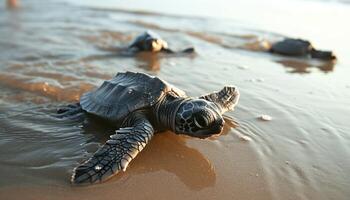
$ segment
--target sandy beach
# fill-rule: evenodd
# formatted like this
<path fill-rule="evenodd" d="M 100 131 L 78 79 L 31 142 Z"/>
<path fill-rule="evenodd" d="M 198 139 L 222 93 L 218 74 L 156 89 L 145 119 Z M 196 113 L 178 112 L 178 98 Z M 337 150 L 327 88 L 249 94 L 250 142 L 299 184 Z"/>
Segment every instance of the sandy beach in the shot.
<path fill-rule="evenodd" d="M 17 9 L 8 9 L 4 3 L 0 8 L 0 199 L 189 199 L 250 199 L 255 200 L 306 199 L 323 199 L 346 200 L 350 195 L 350 128 L 349 124 L 350 104 L 350 49 L 347 42 L 350 30 L 346 25 L 350 14 L 349 1 L 283 0 L 232 2 L 220 1 L 152 1 L 87 1 L 51 0 L 43 2 L 36 1 L 21 1 Z M 116 73 L 126 71 L 142 72 L 157 76 L 183 90 L 190 96 L 199 96 L 219 89 L 226 85 L 237 85 L 241 94 L 240 101 L 234 111 L 225 113 L 225 127 L 220 135 L 203 140 L 175 134 L 169 131 L 157 134 L 126 170 L 103 183 L 82 187 L 70 185 L 72 170 L 82 161 L 93 154 L 114 131 L 102 124 L 83 126 L 75 121 L 55 118 L 54 114 L 59 106 L 78 101 L 82 94 L 99 86 L 104 80 L 112 78 Z M 333 50 L 337 56 L 337 61 L 324 61 L 306 58 L 296 58 L 267 53 L 266 49 L 269 44 L 285 37 L 306 38 L 319 48 Z M 118 53 L 118 49 L 128 46 L 133 39 L 146 30 L 152 30 L 162 36 L 174 50 L 179 50 L 191 46 L 195 47 L 196 53 L 182 56 L 164 54 L 140 53 L 135 56 L 128 56 Z M 262 115 L 269 116 L 272 120 L 261 120 Z"/>

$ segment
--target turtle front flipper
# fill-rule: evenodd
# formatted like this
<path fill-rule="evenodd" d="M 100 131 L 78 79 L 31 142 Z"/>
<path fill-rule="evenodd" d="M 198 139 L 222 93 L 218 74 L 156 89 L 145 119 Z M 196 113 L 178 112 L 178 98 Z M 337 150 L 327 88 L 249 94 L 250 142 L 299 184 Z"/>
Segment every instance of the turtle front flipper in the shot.
<path fill-rule="evenodd" d="M 72 177 L 71 182 L 75 184 L 82 184 L 100 182 L 116 174 L 121 170 L 125 171 L 128 165 L 136 156 L 146 145 L 150 140 L 154 134 L 154 130 L 150 122 L 145 118 L 137 118 L 135 121 L 134 119 L 131 127 L 126 127 L 118 129 L 115 134 L 111 135 L 109 140 L 99 149 L 95 152 L 93 156 L 83 163 L 74 169 Z"/>
<path fill-rule="evenodd" d="M 195 48 L 193 47 L 189 47 L 187 48 L 186 48 L 180 51 L 177 51 L 177 52 L 171 49 L 167 48 L 162 48 L 162 52 L 167 53 L 173 54 L 174 53 L 185 53 L 190 54 L 195 52 Z"/>
<path fill-rule="evenodd" d="M 313 49 L 312 49 L 310 54 L 312 58 L 316 58 L 324 60 L 335 60 L 336 58 L 335 54 L 331 51 L 324 51 Z"/>
<path fill-rule="evenodd" d="M 193 47 L 189 47 L 184 49 L 180 52 L 183 53 L 194 53 L 195 52 L 195 48 Z"/>
<path fill-rule="evenodd" d="M 223 89 L 217 92 L 215 92 L 199 97 L 200 99 L 204 99 L 208 101 L 210 101 L 214 103 L 220 108 L 221 112 L 222 113 L 223 113 L 229 110 L 233 110 L 234 108 L 237 104 L 240 96 L 239 92 L 237 88 L 233 86 L 225 86 Z"/>

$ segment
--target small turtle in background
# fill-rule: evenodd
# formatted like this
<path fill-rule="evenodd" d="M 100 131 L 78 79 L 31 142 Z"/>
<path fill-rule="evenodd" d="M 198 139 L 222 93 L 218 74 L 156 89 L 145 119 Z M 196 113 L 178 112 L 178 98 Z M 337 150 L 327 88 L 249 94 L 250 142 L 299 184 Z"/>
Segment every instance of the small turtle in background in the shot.
<path fill-rule="evenodd" d="M 271 47 L 269 51 L 273 53 L 276 53 L 288 56 L 309 56 L 309 55 L 313 58 L 315 58 L 325 60 L 334 60 L 337 58 L 336 57 L 332 51 L 326 51 L 316 50 L 310 42 L 306 40 L 300 39 L 287 38 L 282 41 L 274 43 Z"/>
<path fill-rule="evenodd" d="M 114 125 L 117 129 L 115 134 L 111 135 L 109 140 L 93 154 L 93 156 L 74 169 L 71 181 L 75 184 L 93 183 L 102 181 L 122 170 L 125 171 L 128 165 L 153 137 L 154 133 L 163 131 L 170 130 L 177 134 L 185 134 L 193 137 L 204 138 L 220 133 L 223 129 L 224 121 L 222 115 L 225 111 L 233 110 L 238 102 L 240 96 L 237 88 L 230 86 L 225 86 L 222 90 L 195 98 L 188 97 L 183 91 L 174 87 L 161 79 L 142 73 L 125 72 L 127 73 L 118 73 L 113 79 L 106 81 L 97 89 L 83 94 L 79 103 L 67 106 L 58 110 L 59 116 L 68 118 L 77 117 L 92 117 L 92 119 L 102 119 Z"/>
<path fill-rule="evenodd" d="M 159 35 L 154 32 L 147 30 L 149 31 L 147 31 L 140 35 L 129 45 L 128 49 L 133 52 L 140 52 L 142 51 L 157 52 L 173 53 L 177 52 L 169 48 L 167 42 L 162 39 Z M 190 47 L 178 52 L 185 53 L 192 53 L 195 51 L 193 47 Z"/>

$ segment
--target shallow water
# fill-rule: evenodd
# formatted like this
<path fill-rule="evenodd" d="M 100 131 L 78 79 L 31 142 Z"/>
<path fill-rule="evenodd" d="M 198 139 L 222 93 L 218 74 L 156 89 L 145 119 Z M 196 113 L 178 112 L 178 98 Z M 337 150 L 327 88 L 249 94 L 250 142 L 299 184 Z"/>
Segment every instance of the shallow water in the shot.
<path fill-rule="evenodd" d="M 275 7 L 276 1 L 270 0 L 262 5 L 254 1 L 227 6 L 221 1 L 217 1 L 217 10 L 207 1 L 198 2 L 191 8 L 183 1 L 178 1 L 176 9 L 170 1 L 168 6 L 163 6 L 161 2 L 155 2 L 162 10 L 142 1 L 131 1 L 127 4 L 106 1 L 97 4 L 87 1 L 76 4 L 55 1 L 23 1 L 21 8 L 12 11 L 0 6 L 0 199 L 107 199 L 289 199 L 347 199 L 349 195 L 350 177 L 350 128 L 348 124 L 350 111 L 349 49 L 346 42 L 350 33 L 345 24 L 350 8 L 347 1 L 283 1 L 289 5 L 282 8 Z M 107 182 L 88 187 L 72 187 L 69 182 L 72 169 L 85 158 L 92 154 L 112 131 L 102 124 L 93 124 L 87 128 L 76 121 L 58 119 L 54 117 L 56 108 L 67 103 L 77 101 L 81 94 L 97 86 L 117 73 L 125 70 L 146 72 L 163 78 L 193 97 L 222 88 L 226 84 L 234 84 L 240 89 L 241 99 L 235 111 L 226 113 L 226 124 L 223 133 L 218 137 L 203 140 L 175 135 L 170 132 L 158 134 L 146 148 L 131 164 L 125 173 L 121 173 Z M 286 35 L 313 39 L 316 46 L 327 49 L 334 49 L 340 59 L 335 63 L 330 63 L 272 55 L 263 52 L 268 42 L 277 40 Z M 133 57 L 119 55 L 117 49 L 128 45 L 133 38 L 146 29 L 154 30 L 164 37 L 175 50 L 194 45 L 198 53 L 191 56 L 173 56 L 143 53 Z M 272 121 L 263 121 L 258 118 L 264 113 L 272 117 Z M 295 15 L 287 15 L 285 10 L 297 10 Z M 274 19 L 277 14 L 279 20 Z"/>

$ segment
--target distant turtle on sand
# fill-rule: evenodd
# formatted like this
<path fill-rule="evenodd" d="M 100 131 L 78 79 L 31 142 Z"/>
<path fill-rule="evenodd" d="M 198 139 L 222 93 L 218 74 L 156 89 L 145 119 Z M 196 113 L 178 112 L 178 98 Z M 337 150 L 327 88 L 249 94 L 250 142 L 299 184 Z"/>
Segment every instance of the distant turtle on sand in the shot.
<path fill-rule="evenodd" d="M 169 48 L 167 42 L 162 39 L 159 35 L 154 32 L 150 31 L 147 31 L 140 35 L 129 45 L 128 50 L 135 52 L 147 51 L 152 52 L 158 52 L 175 53 L 175 51 Z M 195 51 L 193 47 L 189 47 L 179 52 L 184 53 L 192 53 Z"/>
<path fill-rule="evenodd" d="M 287 38 L 282 41 L 277 42 L 272 45 L 269 52 L 276 53 L 288 56 L 309 56 L 309 54 L 312 58 L 316 58 L 324 60 L 332 60 L 336 59 L 336 57 L 333 53 L 332 51 L 326 51 L 316 50 L 309 41 L 300 39 Z"/>
<path fill-rule="evenodd" d="M 93 91 L 88 92 L 82 95 L 79 103 L 58 109 L 58 113 L 59 117 L 90 117 L 93 119 L 102 119 L 109 122 L 118 128 L 106 143 L 95 152 L 93 156 L 74 169 L 71 181 L 75 184 L 93 183 L 102 181 L 122 170 L 125 171 L 128 165 L 153 137 L 154 133 L 163 131 L 170 130 L 178 134 L 183 134 L 200 138 L 205 138 L 221 132 L 223 128 L 224 122 L 222 115 L 225 111 L 233 110 L 238 102 L 240 96 L 238 90 L 233 86 L 225 86 L 222 90 L 195 98 L 188 97 L 185 93 L 164 81 L 156 77 L 141 73 L 125 72 L 127 73 L 118 73 L 113 79 L 105 81 L 100 87 Z"/>

